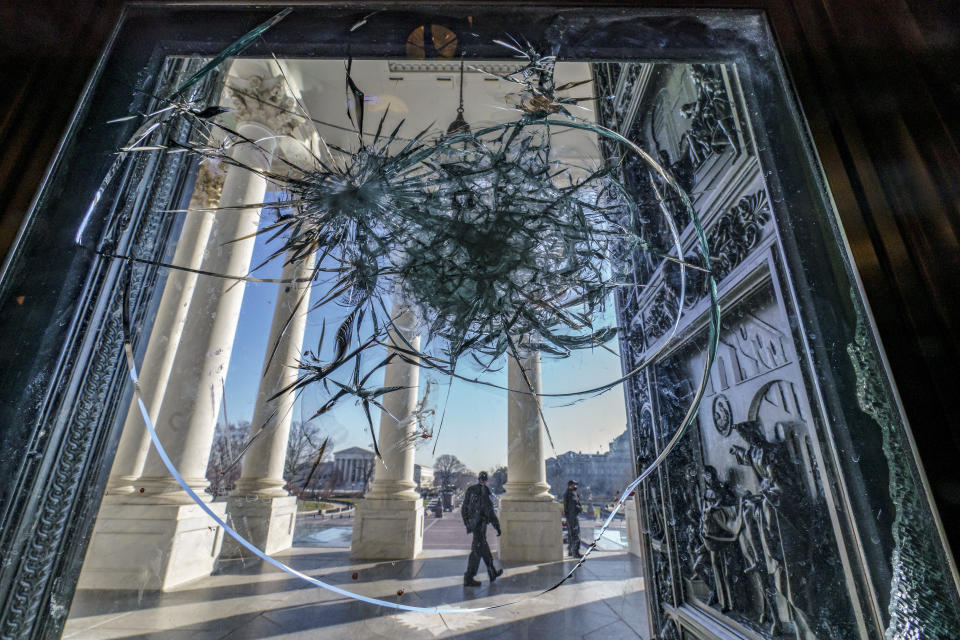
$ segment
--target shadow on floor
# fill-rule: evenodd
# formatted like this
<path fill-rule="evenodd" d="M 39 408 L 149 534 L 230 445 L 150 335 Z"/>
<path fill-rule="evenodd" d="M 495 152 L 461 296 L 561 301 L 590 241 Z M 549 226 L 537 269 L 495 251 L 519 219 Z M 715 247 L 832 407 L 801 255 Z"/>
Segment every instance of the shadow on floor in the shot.
<path fill-rule="evenodd" d="M 596 554 L 561 587 L 539 595 L 562 578 L 573 565 L 570 561 L 508 568 L 501 580 L 472 589 L 461 586 L 466 553 L 426 551 L 424 557 L 411 561 L 351 563 L 346 549 L 294 549 L 281 556 L 290 566 L 332 584 L 393 603 L 424 607 L 497 607 L 471 613 L 453 613 L 441 616 L 433 613 L 405 612 L 349 599 L 289 577 L 272 567 L 253 563 L 223 563 L 216 574 L 172 592 L 166 593 L 93 590 L 77 591 L 64 638 L 166 640 L 227 640 L 253 638 L 389 637 L 393 640 L 427 637 L 511 638 L 588 637 L 604 628 L 603 639 L 646 637 L 646 620 L 639 560 L 624 553 Z"/>

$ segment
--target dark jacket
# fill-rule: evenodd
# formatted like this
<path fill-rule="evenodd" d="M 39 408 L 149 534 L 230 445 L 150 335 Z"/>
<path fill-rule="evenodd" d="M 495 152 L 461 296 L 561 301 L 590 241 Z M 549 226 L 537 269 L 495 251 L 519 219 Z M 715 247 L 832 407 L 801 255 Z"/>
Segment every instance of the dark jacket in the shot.
<path fill-rule="evenodd" d="M 573 488 L 568 488 L 564 496 L 564 513 L 568 521 L 574 519 L 583 511 L 577 490 Z"/>
<path fill-rule="evenodd" d="M 493 525 L 496 531 L 500 532 L 500 524 L 493 506 L 490 489 L 483 484 L 479 483 L 470 487 L 466 491 L 463 503 L 461 507 L 461 515 L 468 532 L 472 532 L 488 523 Z"/>

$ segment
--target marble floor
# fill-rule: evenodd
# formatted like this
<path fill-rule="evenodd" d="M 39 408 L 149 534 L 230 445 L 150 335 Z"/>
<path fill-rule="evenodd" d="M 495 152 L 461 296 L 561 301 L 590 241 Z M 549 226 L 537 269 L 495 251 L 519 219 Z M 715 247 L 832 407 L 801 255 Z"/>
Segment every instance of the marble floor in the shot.
<path fill-rule="evenodd" d="M 639 560 L 624 550 L 597 551 L 568 582 L 544 595 L 540 592 L 558 582 L 573 564 L 569 561 L 511 567 L 492 585 L 481 568 L 482 587 L 467 588 L 461 585 L 470 541 L 452 513 L 442 519 L 428 519 L 425 528 L 425 551 L 414 561 L 378 562 L 351 562 L 343 542 L 350 520 L 299 523 L 296 546 L 275 556 L 304 573 L 366 596 L 417 606 L 481 607 L 507 605 L 478 612 L 442 615 L 399 611 L 356 601 L 307 584 L 263 563 L 246 560 L 221 564 L 215 575 L 187 584 L 169 593 L 96 590 L 77 591 L 63 637 L 72 639 L 211 640 L 337 638 L 470 638 L 553 639 L 574 638 L 613 640 L 647 638 L 643 585 Z"/>

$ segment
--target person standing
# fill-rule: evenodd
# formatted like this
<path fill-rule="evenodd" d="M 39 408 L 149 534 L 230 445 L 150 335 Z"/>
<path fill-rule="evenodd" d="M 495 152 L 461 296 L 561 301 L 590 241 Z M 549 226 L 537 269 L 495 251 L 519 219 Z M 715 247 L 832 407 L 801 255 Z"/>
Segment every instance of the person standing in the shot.
<path fill-rule="evenodd" d="M 574 480 L 570 480 L 564 497 L 564 513 L 567 521 L 568 537 L 568 552 L 571 557 L 581 558 L 580 547 L 580 527 L 578 519 L 578 515 L 583 511 L 577 490 L 578 486 Z"/>
<path fill-rule="evenodd" d="M 491 523 L 500 537 L 501 527 L 492 503 L 490 490 L 487 486 L 488 475 L 485 471 L 481 471 L 478 476 L 478 483 L 467 489 L 461 508 L 461 514 L 468 533 L 473 535 L 471 551 L 466 572 L 464 576 L 464 586 L 478 586 L 482 583 L 474 579 L 479 567 L 480 560 L 483 559 L 491 584 L 502 574 L 503 570 L 495 567 L 490 549 L 486 537 L 486 526 Z"/>

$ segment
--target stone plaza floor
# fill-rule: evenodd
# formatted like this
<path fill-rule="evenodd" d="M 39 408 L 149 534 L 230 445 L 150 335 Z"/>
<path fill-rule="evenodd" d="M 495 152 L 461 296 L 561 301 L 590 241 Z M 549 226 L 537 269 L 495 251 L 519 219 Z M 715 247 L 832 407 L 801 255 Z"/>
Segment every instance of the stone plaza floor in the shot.
<path fill-rule="evenodd" d="M 423 555 L 414 561 L 360 562 L 348 559 L 352 519 L 321 520 L 308 516 L 298 518 L 294 547 L 274 556 L 308 575 L 367 596 L 416 606 L 470 608 L 517 603 L 473 613 L 437 614 L 398 611 L 353 600 L 310 585 L 259 561 L 241 560 L 220 564 L 215 574 L 166 593 L 83 589 L 77 591 L 63 638 L 94 640 L 212 640 L 338 638 L 388 638 L 551 639 L 574 638 L 613 640 L 647 638 L 643 580 L 639 560 L 614 544 L 600 545 L 598 549 L 571 579 L 550 593 L 537 594 L 558 582 L 574 564 L 570 561 L 506 567 L 503 576 L 491 585 L 481 564 L 480 587 L 466 588 L 462 583 L 470 541 L 456 512 L 441 518 L 426 517 Z M 590 522 L 584 522 L 584 539 L 591 539 Z M 490 529 L 490 542 L 496 556 L 496 535 Z"/>

